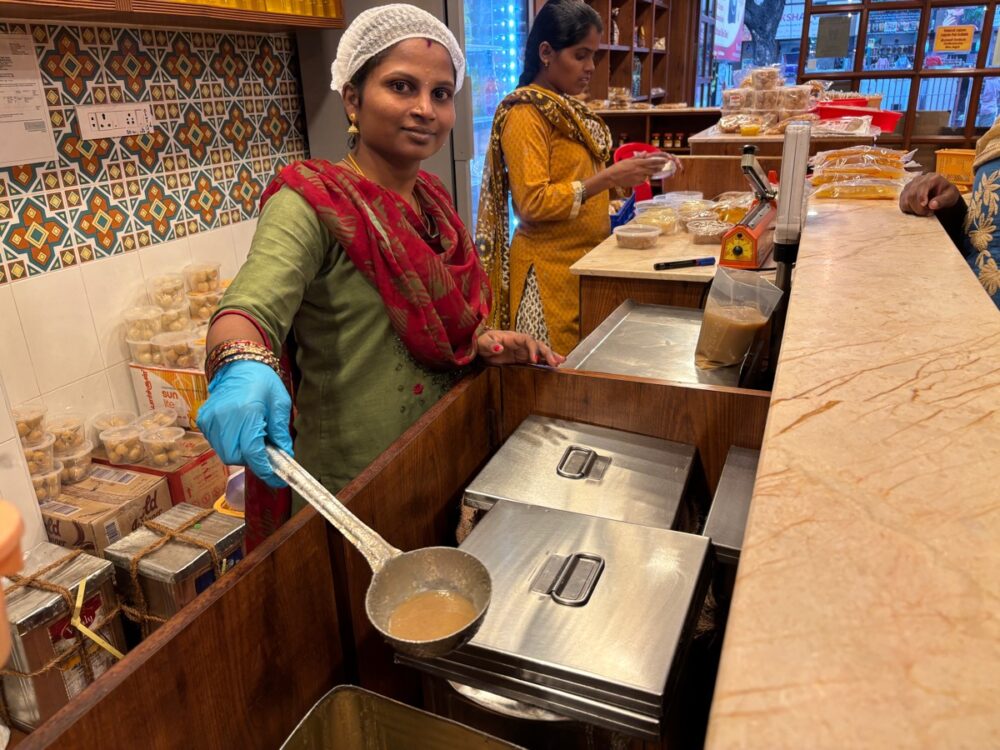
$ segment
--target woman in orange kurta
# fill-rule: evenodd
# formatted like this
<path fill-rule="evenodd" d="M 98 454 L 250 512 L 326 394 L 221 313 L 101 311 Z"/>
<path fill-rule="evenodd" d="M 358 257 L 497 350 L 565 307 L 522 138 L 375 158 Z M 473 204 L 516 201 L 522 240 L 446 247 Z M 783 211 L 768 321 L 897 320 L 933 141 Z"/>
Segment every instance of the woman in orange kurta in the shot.
<path fill-rule="evenodd" d="M 537 15 L 527 41 L 521 86 L 505 98 L 496 113 L 484 173 L 476 240 L 483 262 L 490 275 L 495 298 L 489 324 L 530 334 L 565 355 L 579 342 L 579 281 L 568 268 L 609 235 L 609 191 L 613 188 L 631 188 L 664 168 L 665 155 L 628 159 L 605 169 L 611 150 L 611 136 L 607 126 L 584 105 L 572 97 L 588 88 L 602 29 L 599 14 L 579 0 L 549 0 Z M 519 225 L 508 247 L 507 196 L 511 196 Z"/>

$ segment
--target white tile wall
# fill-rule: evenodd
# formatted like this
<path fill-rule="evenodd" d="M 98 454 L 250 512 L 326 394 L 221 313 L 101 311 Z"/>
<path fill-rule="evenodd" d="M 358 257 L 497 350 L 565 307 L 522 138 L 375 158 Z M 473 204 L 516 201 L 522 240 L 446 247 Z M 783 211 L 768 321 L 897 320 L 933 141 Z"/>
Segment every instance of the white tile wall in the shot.
<path fill-rule="evenodd" d="M 52 412 L 72 407 L 87 414 L 114 408 L 138 410 L 128 369 L 128 350 L 124 344 L 121 314 L 127 307 L 146 302 L 145 285 L 152 276 L 178 271 L 192 261 L 220 263 L 223 278 L 233 277 L 246 258 L 257 221 L 249 221 L 130 253 L 0 286 L 0 497 L 15 504 L 22 512 L 26 524 L 25 548 L 45 539 L 40 514 L 10 413 L 10 407 L 30 402 L 43 402 Z"/>
<path fill-rule="evenodd" d="M 85 290 L 81 270 L 74 267 L 59 272 L 49 273 L 12 286 L 12 291 L 39 388 L 43 394 L 100 371 L 104 368 L 93 318 Z"/>
<path fill-rule="evenodd" d="M 110 367 L 129 359 L 129 351 L 124 339 L 124 328 L 121 312 L 130 307 L 149 304 L 139 253 L 130 253 L 82 266 L 81 271 L 105 367 Z"/>
<path fill-rule="evenodd" d="M 0 353 L 0 375 L 6 387 L 11 404 L 19 404 L 40 396 L 40 392 L 12 292 L 9 284 L 0 288 Z M 30 284 L 31 280 L 20 283 Z"/>

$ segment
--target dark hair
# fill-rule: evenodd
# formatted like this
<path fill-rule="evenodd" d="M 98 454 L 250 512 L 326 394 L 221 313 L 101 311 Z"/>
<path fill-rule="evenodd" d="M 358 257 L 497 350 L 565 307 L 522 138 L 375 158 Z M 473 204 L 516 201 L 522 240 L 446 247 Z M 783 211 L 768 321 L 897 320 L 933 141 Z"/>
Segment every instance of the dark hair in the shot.
<path fill-rule="evenodd" d="M 603 31 L 603 25 L 599 15 L 594 9 L 580 0 L 548 0 L 535 17 L 526 42 L 523 70 L 519 82 L 519 86 L 527 86 L 536 78 L 542 66 L 539 50 L 541 44 L 546 41 L 557 52 L 580 43 L 595 27 L 599 33 Z"/>

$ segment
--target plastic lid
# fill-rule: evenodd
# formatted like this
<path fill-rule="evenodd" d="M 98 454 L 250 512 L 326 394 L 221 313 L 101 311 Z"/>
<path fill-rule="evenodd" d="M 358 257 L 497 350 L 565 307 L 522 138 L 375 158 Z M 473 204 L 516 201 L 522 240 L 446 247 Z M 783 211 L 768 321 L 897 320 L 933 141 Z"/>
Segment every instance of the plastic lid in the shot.
<path fill-rule="evenodd" d="M 141 431 L 136 427 L 130 424 L 126 426 L 112 428 L 104 430 L 100 433 L 100 438 L 102 442 L 107 441 L 122 441 L 138 437 Z"/>
<path fill-rule="evenodd" d="M 150 429 L 142 432 L 140 438 L 142 442 L 176 442 L 182 439 L 185 433 L 185 429 L 178 427 L 158 427 L 160 428 Z"/>
<path fill-rule="evenodd" d="M 47 423 L 47 429 L 54 431 L 63 428 L 69 428 L 82 426 L 84 421 L 81 415 L 73 413 L 66 413 L 56 417 L 51 417 Z"/>
<path fill-rule="evenodd" d="M 44 450 L 50 448 L 55 443 L 55 438 L 53 434 L 45 432 L 41 440 L 35 443 L 24 443 L 23 448 L 25 451 L 30 450 Z"/>
<path fill-rule="evenodd" d="M 182 269 L 184 273 L 190 273 L 210 271 L 221 269 L 221 263 L 193 263 L 187 265 Z"/>
<path fill-rule="evenodd" d="M 73 462 L 81 460 L 85 455 L 91 453 L 94 447 L 93 443 L 86 439 L 78 448 L 59 454 L 59 460 L 66 462 Z"/>
<path fill-rule="evenodd" d="M 202 292 L 191 291 L 187 292 L 187 298 L 190 300 L 216 300 L 221 299 L 224 293 L 221 289 Z"/>
<path fill-rule="evenodd" d="M 47 408 L 43 405 L 23 405 L 12 409 L 12 413 L 15 421 L 30 420 L 47 415 Z"/>
<path fill-rule="evenodd" d="M 161 308 L 153 306 L 142 306 L 126 310 L 123 316 L 126 321 L 149 319 L 155 318 L 159 319 L 162 314 Z"/>
<path fill-rule="evenodd" d="M 180 332 L 172 332 L 157 334 L 152 338 L 151 343 L 157 346 L 174 346 L 182 344 L 189 344 L 196 338 L 193 331 L 182 331 Z"/>
<path fill-rule="evenodd" d="M 178 273 L 171 273 L 169 274 L 163 274 L 152 277 L 148 283 L 150 287 L 156 287 L 160 285 L 171 284 L 169 285 L 179 284 L 183 284 L 183 276 Z"/>
<path fill-rule="evenodd" d="M 660 227 L 651 225 L 631 224 L 627 224 L 615 228 L 613 232 L 616 236 L 620 235 L 627 236 L 656 236 L 660 235 L 662 231 Z"/>
<path fill-rule="evenodd" d="M 44 480 L 53 476 L 59 476 L 62 472 L 64 467 L 62 462 L 59 460 L 55 460 L 51 471 L 37 473 L 30 475 L 32 479 Z"/>
<path fill-rule="evenodd" d="M 102 430 L 108 429 L 112 426 L 121 427 L 127 426 L 134 422 L 137 416 L 134 412 L 119 410 L 113 410 L 96 414 L 91 420 L 91 424 L 95 427 Z M 120 421 L 120 424 L 112 425 L 115 421 Z"/>
<path fill-rule="evenodd" d="M 177 410 L 167 407 L 152 410 L 141 415 L 135 419 L 133 424 L 137 427 L 143 430 L 149 430 L 167 427 L 173 427 L 176 423 L 178 415 Z"/>

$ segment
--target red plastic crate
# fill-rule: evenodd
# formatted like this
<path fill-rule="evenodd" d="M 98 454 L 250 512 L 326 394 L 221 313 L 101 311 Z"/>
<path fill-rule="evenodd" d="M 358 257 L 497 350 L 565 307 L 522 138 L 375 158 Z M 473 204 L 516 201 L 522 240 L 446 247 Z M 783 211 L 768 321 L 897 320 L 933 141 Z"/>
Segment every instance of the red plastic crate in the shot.
<path fill-rule="evenodd" d="M 897 124 L 904 114 L 899 112 L 862 107 L 836 105 L 823 103 L 817 106 L 816 111 L 821 120 L 834 119 L 843 117 L 864 116 L 871 116 L 873 125 L 880 128 L 885 133 L 889 133 L 895 130 Z"/>

